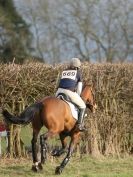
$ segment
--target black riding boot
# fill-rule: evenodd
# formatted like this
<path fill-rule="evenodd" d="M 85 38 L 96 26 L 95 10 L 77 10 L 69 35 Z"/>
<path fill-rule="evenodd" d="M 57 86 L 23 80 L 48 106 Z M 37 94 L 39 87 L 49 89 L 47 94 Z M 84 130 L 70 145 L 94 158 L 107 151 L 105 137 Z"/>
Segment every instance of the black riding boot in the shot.
<path fill-rule="evenodd" d="M 80 131 L 85 131 L 86 130 L 83 124 L 84 115 L 85 111 L 85 109 L 80 109 L 80 110 L 78 118 L 77 126 Z"/>

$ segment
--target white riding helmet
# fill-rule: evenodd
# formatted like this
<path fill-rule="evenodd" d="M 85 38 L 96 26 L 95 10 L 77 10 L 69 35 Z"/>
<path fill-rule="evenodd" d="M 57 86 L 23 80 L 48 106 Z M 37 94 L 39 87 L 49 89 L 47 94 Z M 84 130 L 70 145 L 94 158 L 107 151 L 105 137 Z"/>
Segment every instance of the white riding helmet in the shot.
<path fill-rule="evenodd" d="M 80 68 L 81 64 L 80 60 L 78 59 L 80 58 L 72 58 L 71 62 L 71 66 L 74 67 Z"/>

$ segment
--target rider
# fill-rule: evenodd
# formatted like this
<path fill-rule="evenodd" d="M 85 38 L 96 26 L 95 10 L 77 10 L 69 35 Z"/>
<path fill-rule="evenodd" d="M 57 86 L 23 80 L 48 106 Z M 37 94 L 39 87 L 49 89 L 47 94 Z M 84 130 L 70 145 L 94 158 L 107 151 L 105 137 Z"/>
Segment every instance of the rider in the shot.
<path fill-rule="evenodd" d="M 64 94 L 69 96 L 72 102 L 77 105 L 79 109 L 79 113 L 78 117 L 77 126 L 80 131 L 84 131 L 85 129 L 83 125 L 83 120 L 86 107 L 85 103 L 84 102 L 80 96 L 80 95 L 82 91 L 82 83 L 81 74 L 80 70 L 79 70 L 81 66 L 81 62 L 80 62 L 79 58 L 72 58 L 70 64 L 70 65 L 67 69 L 63 71 L 61 75 L 61 80 L 60 78 L 58 89 L 56 93 L 56 97 L 59 93 L 64 93 Z"/>

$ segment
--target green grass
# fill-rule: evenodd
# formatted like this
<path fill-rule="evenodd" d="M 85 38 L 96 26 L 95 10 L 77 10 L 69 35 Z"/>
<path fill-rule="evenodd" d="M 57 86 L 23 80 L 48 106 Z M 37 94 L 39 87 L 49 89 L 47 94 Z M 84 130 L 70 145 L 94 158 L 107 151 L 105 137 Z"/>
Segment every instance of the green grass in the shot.
<path fill-rule="evenodd" d="M 31 125 L 27 125 L 29 126 L 25 126 L 21 128 L 21 131 L 20 136 L 25 145 L 27 146 L 31 145 L 32 134 L 32 130 Z M 51 143 L 56 143 L 57 140 L 59 140 L 59 136 L 56 136 L 56 137 L 49 140 L 48 142 L 50 143 L 53 142 Z M 44 127 L 43 126 L 38 136 L 38 141 L 39 139 L 39 135 L 43 134 L 47 132 L 47 129 Z"/>
<path fill-rule="evenodd" d="M 64 170 L 60 177 L 133 177 L 133 156 L 132 156 L 128 158 L 120 158 L 122 159 L 114 158 L 107 158 L 95 159 L 89 156 L 90 155 L 85 155 L 81 157 L 83 158 L 76 157 L 72 157 L 69 163 Z M 32 161 L 31 159 L 0 159 L 0 177 L 15 177 L 19 176 L 21 177 L 23 176 L 28 177 L 32 176 L 33 177 L 54 177 L 55 168 L 61 163 L 63 157 L 54 159 L 51 156 L 44 166 L 43 172 L 35 173 L 31 171 Z M 21 133 L 21 137 L 26 146 L 31 146 L 32 130 L 30 126 L 27 127 L 23 127 Z M 52 140 L 52 144 L 57 142 L 58 137 L 57 139 L 56 137 L 56 141 Z M 46 130 L 42 129 L 42 133 Z M 4 145 L 3 148 L 3 152 L 5 148 L 5 146 Z M 3 140 L 4 144 L 5 140 Z"/>
<path fill-rule="evenodd" d="M 61 177 L 133 177 L 133 157 L 121 159 L 111 158 L 98 159 L 90 158 L 92 157 L 86 155 L 81 158 L 77 157 L 73 157 L 60 176 Z M 32 172 L 31 169 L 32 161 L 29 159 L 4 159 L 0 160 L 0 177 L 11 177 L 22 176 L 31 177 L 29 176 L 38 177 L 51 177 L 55 176 L 54 172 L 57 165 L 58 166 L 59 165 L 62 159 L 63 158 L 56 159 L 50 158 L 46 163 L 42 172 L 36 173 Z"/>

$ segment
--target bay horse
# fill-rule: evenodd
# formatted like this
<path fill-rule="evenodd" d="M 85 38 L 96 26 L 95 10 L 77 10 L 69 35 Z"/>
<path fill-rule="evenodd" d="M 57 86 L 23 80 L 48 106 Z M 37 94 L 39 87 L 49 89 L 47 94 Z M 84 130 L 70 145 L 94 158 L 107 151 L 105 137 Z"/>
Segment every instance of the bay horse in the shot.
<path fill-rule="evenodd" d="M 32 142 L 31 140 L 32 148 L 32 153 L 33 163 L 32 170 L 37 171 L 43 169 L 42 165 L 45 161 L 46 159 L 47 147 L 47 140 L 52 137 L 56 135 L 59 135 L 61 141 L 62 147 L 61 149 L 53 151 L 53 155 L 55 156 L 59 156 L 65 152 L 66 152 L 67 149 L 67 153 L 64 159 L 59 166 L 56 167 L 55 173 L 58 174 L 62 173 L 63 170 L 69 161 L 76 145 L 78 143 L 81 132 L 76 128 L 76 119 L 73 118 L 69 105 L 64 101 L 60 99 L 55 97 L 49 96 L 50 97 L 46 97 L 39 101 L 26 108 L 19 116 L 15 116 L 11 115 L 8 111 L 4 109 L 2 112 L 4 118 L 6 122 L 9 122 L 15 124 L 27 124 L 31 122 L 32 123 L 33 133 Z M 94 114 L 96 107 L 96 105 L 93 92 L 92 87 L 88 85 L 86 85 L 83 89 L 81 96 L 85 103 L 86 103 L 86 107 L 89 108 Z M 42 126 L 46 127 L 48 131 L 40 136 L 41 154 L 41 159 L 40 163 L 38 160 L 37 153 L 37 141 L 38 135 Z M 66 139 L 67 135 L 71 137 L 68 149 L 67 148 L 67 143 Z"/>

